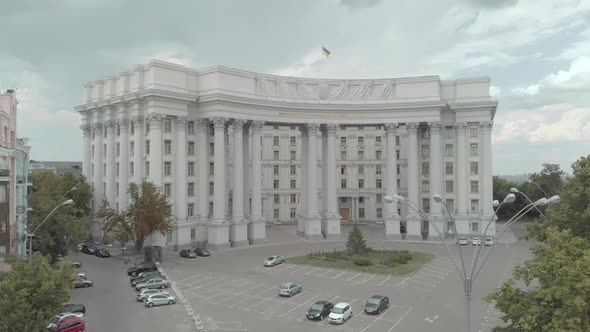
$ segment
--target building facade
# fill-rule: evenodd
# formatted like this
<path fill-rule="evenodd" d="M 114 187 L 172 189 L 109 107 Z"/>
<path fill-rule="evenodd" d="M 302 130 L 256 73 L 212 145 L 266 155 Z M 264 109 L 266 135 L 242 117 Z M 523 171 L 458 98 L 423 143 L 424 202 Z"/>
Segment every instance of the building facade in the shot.
<path fill-rule="evenodd" d="M 0 254 L 7 254 L 24 256 L 26 252 L 26 233 L 28 204 L 27 193 L 29 184 L 28 177 L 28 169 L 30 148 L 27 139 L 16 139 L 17 119 L 17 101 L 14 90 L 9 90 L 4 93 L 0 93 L 0 210 Z"/>
<path fill-rule="evenodd" d="M 49 171 L 61 176 L 68 172 L 72 174 L 77 177 L 82 175 L 82 162 L 72 161 L 44 161 L 30 160 L 29 170 L 30 174 L 32 174 L 45 171 Z"/>
<path fill-rule="evenodd" d="M 158 186 L 172 204 L 177 227 L 168 237 L 168 244 L 206 243 L 213 248 L 257 243 L 265 239 L 265 222 L 297 223 L 297 233 L 311 239 L 340 237 L 340 223 L 354 221 L 383 222 L 385 235 L 390 238 L 425 239 L 437 235 L 427 221 L 427 216 L 444 234 L 451 232 L 448 216 L 432 194 L 439 194 L 448 206 L 460 234 L 479 233 L 492 216 L 491 129 L 497 105 L 489 96 L 490 78 L 475 78 L 443 81 L 437 76 L 365 80 L 337 80 L 282 77 L 249 72 L 219 66 L 201 70 L 156 60 L 147 64 L 85 85 L 84 103 L 76 108 L 83 116 L 84 161 L 83 173 L 94 185 L 94 207 L 103 196 L 116 208 L 124 210 L 128 207 L 127 184 L 147 178 Z M 384 196 L 396 193 L 415 205 L 385 203 Z M 496 233 L 493 222 L 487 233 Z"/>

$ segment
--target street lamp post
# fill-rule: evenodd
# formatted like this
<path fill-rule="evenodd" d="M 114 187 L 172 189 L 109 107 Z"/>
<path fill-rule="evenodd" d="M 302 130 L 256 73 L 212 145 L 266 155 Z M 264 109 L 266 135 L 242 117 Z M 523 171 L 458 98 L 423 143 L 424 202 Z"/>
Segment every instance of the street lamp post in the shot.
<path fill-rule="evenodd" d="M 413 210 L 430 223 L 436 231 L 448 254 L 456 269 L 463 286 L 465 305 L 465 332 L 471 331 L 471 298 L 472 288 L 475 278 L 485 263 L 495 247 L 498 240 L 506 230 L 508 226 L 512 224 L 533 208 L 542 205 L 550 204 L 559 202 L 559 196 L 554 196 L 549 199 L 544 198 L 530 203 L 522 209 L 503 225 L 495 236 L 492 244 L 480 262 L 479 258 L 481 248 L 481 244 L 477 248 L 471 263 L 471 267 L 466 268 L 462 253 L 461 245 L 459 244 L 455 221 L 446 204 L 438 194 L 433 194 L 433 199 L 438 203 L 443 204 L 444 208 L 451 220 L 453 231 L 456 239 L 455 243 L 459 252 L 461 268 L 455 259 L 449 247 L 445 241 L 442 234 L 436 224 L 431 221 L 427 214 L 417 207 L 415 203 L 407 200 L 403 196 L 396 194 L 384 196 L 385 203 L 399 202 L 405 203 L 407 207 Z M 494 201 L 494 207 L 497 207 L 485 228 L 483 235 L 487 234 L 488 229 L 496 214 L 503 204 L 511 203 L 515 201 L 516 197 L 514 193 L 509 193 L 501 203 Z"/>
<path fill-rule="evenodd" d="M 29 253 L 28 258 L 29 256 L 29 262 L 33 261 L 32 260 L 32 238 L 37 230 L 48 220 L 51 215 L 55 213 L 56 210 L 60 207 L 64 205 L 69 205 L 73 203 L 73 199 L 69 199 L 57 205 L 43 220 L 29 235 L 28 233 L 29 241 Z"/>
<path fill-rule="evenodd" d="M 514 187 L 510 188 L 510 190 L 511 193 L 518 194 L 516 193 L 523 195 L 525 198 L 529 203 L 533 203 L 532 201 L 525 193 L 518 189 Z M 538 207 L 535 207 L 535 208 L 544 219 L 545 217 L 545 216 L 540 210 Z M 540 187 L 539 188 L 542 190 Z"/>

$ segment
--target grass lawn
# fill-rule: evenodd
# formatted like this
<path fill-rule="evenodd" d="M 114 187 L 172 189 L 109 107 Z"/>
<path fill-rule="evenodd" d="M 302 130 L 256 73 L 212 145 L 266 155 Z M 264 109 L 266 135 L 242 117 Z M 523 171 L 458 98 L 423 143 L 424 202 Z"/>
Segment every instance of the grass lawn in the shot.
<path fill-rule="evenodd" d="M 422 266 L 433 259 L 434 255 L 428 253 L 416 252 L 410 252 L 413 258 L 405 264 L 401 264 L 391 267 L 379 263 L 384 254 L 383 251 L 375 250 L 361 257 L 369 259 L 374 263 L 370 266 L 363 266 L 357 265 L 352 262 L 351 257 L 344 259 L 320 256 L 300 256 L 287 258 L 286 261 L 293 264 L 306 265 L 336 269 L 355 271 L 379 274 L 396 275 L 405 275 L 413 273 Z"/>

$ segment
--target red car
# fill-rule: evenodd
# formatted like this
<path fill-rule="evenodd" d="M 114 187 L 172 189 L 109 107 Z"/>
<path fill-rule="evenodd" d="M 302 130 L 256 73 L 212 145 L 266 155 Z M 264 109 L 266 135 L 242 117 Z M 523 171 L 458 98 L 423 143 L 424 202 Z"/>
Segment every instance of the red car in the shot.
<path fill-rule="evenodd" d="M 67 318 L 61 322 L 54 324 L 50 324 L 47 331 L 52 332 L 82 332 L 86 329 L 86 325 L 85 321 L 81 318 L 75 317 Z"/>

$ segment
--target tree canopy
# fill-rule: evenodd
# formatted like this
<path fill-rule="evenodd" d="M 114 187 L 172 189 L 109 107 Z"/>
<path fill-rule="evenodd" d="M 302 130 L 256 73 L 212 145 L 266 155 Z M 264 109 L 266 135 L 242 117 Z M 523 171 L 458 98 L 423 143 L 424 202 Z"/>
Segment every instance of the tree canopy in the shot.
<path fill-rule="evenodd" d="M 366 244 L 366 241 L 360 229 L 355 224 L 352 230 L 349 234 L 346 244 L 346 250 L 349 255 L 354 255 L 365 254 L 369 250 Z"/>
<path fill-rule="evenodd" d="M 69 292 L 73 287 L 76 274 L 71 264 L 61 264 L 54 267 L 49 263 L 49 259 L 38 253 L 33 253 L 32 264 L 20 258 L 13 263 L 11 271 L 4 273 L 0 283 L 0 327 L 0 331 L 45 331 L 48 320 L 60 311 L 62 307 L 70 298 Z"/>

